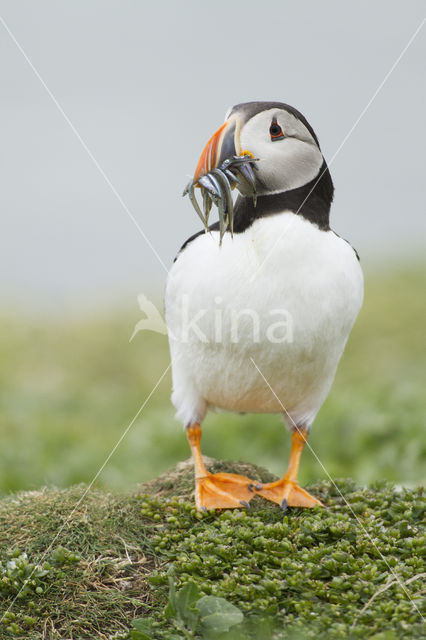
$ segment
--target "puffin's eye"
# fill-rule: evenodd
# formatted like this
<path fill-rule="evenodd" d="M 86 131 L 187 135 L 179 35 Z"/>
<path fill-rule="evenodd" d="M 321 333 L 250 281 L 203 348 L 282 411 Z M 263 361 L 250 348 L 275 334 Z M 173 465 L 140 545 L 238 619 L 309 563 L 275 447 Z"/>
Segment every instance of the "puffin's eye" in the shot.
<path fill-rule="evenodd" d="M 272 141 L 282 139 L 284 136 L 283 130 L 276 120 L 272 122 L 272 123 L 269 130 L 271 138 Z"/>

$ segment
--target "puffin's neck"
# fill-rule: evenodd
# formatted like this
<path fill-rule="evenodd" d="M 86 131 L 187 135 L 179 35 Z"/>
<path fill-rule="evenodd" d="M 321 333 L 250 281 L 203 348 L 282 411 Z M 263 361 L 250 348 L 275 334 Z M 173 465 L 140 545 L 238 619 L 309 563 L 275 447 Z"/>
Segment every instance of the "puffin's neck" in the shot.
<path fill-rule="evenodd" d="M 241 233 L 250 226 L 256 219 L 286 211 L 291 211 L 315 224 L 322 230 L 329 230 L 329 215 L 334 189 L 330 174 L 325 161 L 317 177 L 304 186 L 291 190 L 274 194 L 258 196 L 256 206 L 254 206 L 252 197 L 239 196 L 236 202 L 234 212 L 234 233 Z"/>

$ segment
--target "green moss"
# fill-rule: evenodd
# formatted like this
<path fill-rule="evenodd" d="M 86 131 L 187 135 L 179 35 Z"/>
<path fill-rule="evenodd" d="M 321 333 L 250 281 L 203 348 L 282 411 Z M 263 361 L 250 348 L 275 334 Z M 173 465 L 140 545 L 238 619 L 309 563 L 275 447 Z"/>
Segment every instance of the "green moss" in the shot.
<path fill-rule="evenodd" d="M 28 639 L 105 638 L 104 632 L 127 631 L 134 616 L 151 611 L 153 598 L 146 579 L 157 562 L 150 540 L 153 528 L 146 524 L 140 513 L 140 500 L 137 495 L 116 495 L 94 490 L 85 495 L 86 487 L 79 486 L 66 490 L 47 489 L 16 495 L 0 501 L 0 573 L 11 568 L 8 564 L 15 555 L 19 558 L 19 564 L 11 577 L 13 581 L 3 579 L 4 588 L 0 590 L 0 619 L 7 614 L 0 626 L 0 638 L 21 637 Z M 36 582 L 20 590 L 27 578 Z"/>
<path fill-rule="evenodd" d="M 192 502 L 193 472 L 190 465 L 184 463 L 141 489 L 138 495 L 115 495 L 93 490 L 79 503 L 85 489 L 51 490 L 19 495 L 0 502 L 0 570 L 6 578 L 0 589 L 0 614 L 8 612 L 0 628 L 0 638 L 24 637 L 29 640 L 71 638 L 127 638 L 132 619 L 149 618 L 154 622 L 154 640 L 198 636 L 187 629 L 178 631 L 173 617 L 167 617 L 164 611 L 169 599 L 170 566 L 174 565 L 174 580 L 177 591 L 194 582 L 201 596 L 221 597 L 244 613 L 244 621 L 220 636 L 229 640 L 297 638 L 370 638 L 386 633 L 378 639 L 423 638 L 426 633 L 420 617 L 425 545 L 424 527 L 424 501 L 420 490 L 397 489 L 383 482 L 362 490 L 349 480 L 336 482 L 350 507 L 333 485 L 326 482 L 309 487 L 329 508 L 312 510 L 290 509 L 285 515 L 273 505 L 255 497 L 250 511 L 239 510 L 205 514 L 196 513 Z M 265 471 L 243 464 L 210 462 L 209 469 L 244 473 L 264 481 L 271 478 Z M 30 583 L 24 585 L 31 572 Z"/>
<path fill-rule="evenodd" d="M 421 625 L 419 593 L 421 589 L 425 538 L 420 529 L 425 510 L 420 491 L 396 490 L 389 485 L 382 484 L 362 491 L 347 480 L 337 483 L 350 508 L 334 488 L 326 483 L 309 488 L 314 495 L 318 495 L 330 508 L 310 510 L 291 509 L 285 516 L 276 508 L 266 510 L 260 501 L 249 511 L 228 511 L 221 514 L 196 515 L 190 503 L 145 497 L 142 512 L 145 517 L 158 524 L 158 532 L 153 538 L 155 551 L 174 564 L 177 579 L 182 586 L 193 580 L 199 587 L 202 595 L 219 596 L 238 606 L 246 615 L 247 621 L 260 615 L 274 618 L 273 626 L 286 630 L 284 635 L 272 635 L 277 638 L 299 633 L 305 638 L 366 638 L 385 630 L 394 630 L 399 638 L 424 637 L 425 629 Z M 150 580 L 158 590 L 157 599 L 166 598 L 167 566 L 151 575 Z M 163 619 L 164 629 L 168 628 L 168 621 Z M 386 583 L 387 589 L 377 593 Z"/>
<path fill-rule="evenodd" d="M 36 625 L 41 622 L 41 606 L 38 606 L 37 601 L 49 588 L 53 584 L 67 577 L 65 569 L 79 562 L 79 556 L 60 546 L 51 550 L 48 557 L 44 562 L 36 564 L 30 562 L 26 553 L 22 553 L 17 549 L 10 551 L 6 551 L 6 559 L 0 562 L 0 592 L 7 600 L 25 602 L 28 614 L 22 613 L 18 616 L 11 610 L 3 612 L 3 623 L 6 627 L 6 632 L 15 635 L 21 635 Z"/>

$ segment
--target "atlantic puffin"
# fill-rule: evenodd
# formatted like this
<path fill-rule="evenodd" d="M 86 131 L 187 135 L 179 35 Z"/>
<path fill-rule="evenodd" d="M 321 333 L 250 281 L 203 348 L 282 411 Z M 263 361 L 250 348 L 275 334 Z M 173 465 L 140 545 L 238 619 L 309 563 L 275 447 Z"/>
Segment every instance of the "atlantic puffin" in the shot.
<path fill-rule="evenodd" d="M 240 103 L 228 110 L 224 123 L 208 141 L 197 165 L 193 179 L 186 190 L 206 227 L 183 244 L 168 275 L 165 297 L 165 309 L 172 364 L 172 401 L 177 411 L 176 415 L 185 427 L 195 466 L 195 503 L 198 510 L 248 507 L 253 496 L 259 495 L 283 507 L 313 507 L 322 503 L 298 485 L 297 479 L 300 457 L 313 422 L 331 387 L 339 361 L 363 301 L 363 276 L 358 256 L 350 244 L 330 229 L 329 218 L 334 189 L 331 176 L 313 128 L 299 111 L 283 102 L 257 102 Z M 212 474 L 205 467 L 200 448 L 201 424 L 208 410 L 281 414 L 292 436 L 289 464 L 283 477 L 276 482 L 261 484 L 245 476 L 224 473 Z M 208 226 L 208 216 L 213 204 L 218 206 L 220 221 Z M 234 187 L 240 192 L 234 204 L 232 197 Z"/>

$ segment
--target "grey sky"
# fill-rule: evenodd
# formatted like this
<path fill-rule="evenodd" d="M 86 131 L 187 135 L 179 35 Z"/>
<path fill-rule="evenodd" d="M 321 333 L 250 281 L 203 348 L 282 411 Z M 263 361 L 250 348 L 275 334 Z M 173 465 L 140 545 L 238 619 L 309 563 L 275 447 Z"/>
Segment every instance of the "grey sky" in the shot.
<path fill-rule="evenodd" d="M 226 2 L 174 1 L 4 1 L 0 2 L 2 17 L 51 90 L 167 266 L 186 237 L 201 228 L 195 213 L 181 192 L 207 139 L 220 124 L 229 105 L 248 100 L 284 100 L 302 111 L 317 132 L 326 159 L 330 159 L 425 15 L 425 2 L 295 2 L 235 0 Z M 3 27 L 0 24 L 1 147 L 0 294 L 3 305 L 55 310 L 59 313 L 118 298 L 128 309 L 136 304 L 136 293 L 160 291 L 166 278 L 163 268 L 128 216 Z M 425 91 L 426 25 L 417 37 L 333 163 L 331 170 L 336 188 L 331 225 L 358 249 L 363 260 L 374 263 L 420 254 L 426 236 L 425 211 Z"/>

